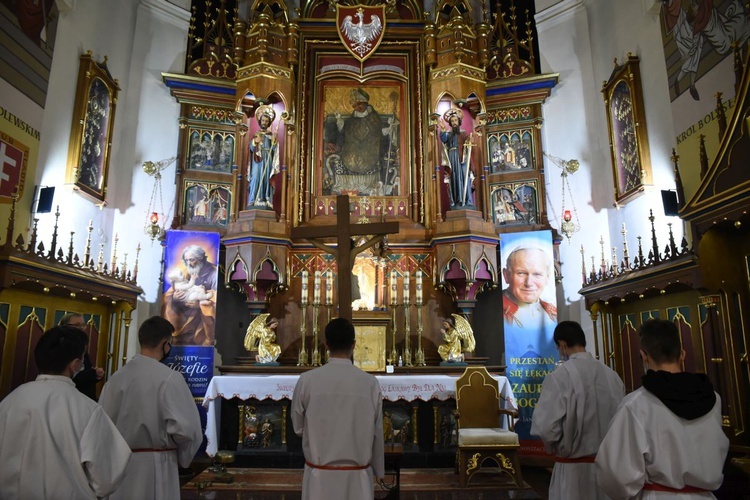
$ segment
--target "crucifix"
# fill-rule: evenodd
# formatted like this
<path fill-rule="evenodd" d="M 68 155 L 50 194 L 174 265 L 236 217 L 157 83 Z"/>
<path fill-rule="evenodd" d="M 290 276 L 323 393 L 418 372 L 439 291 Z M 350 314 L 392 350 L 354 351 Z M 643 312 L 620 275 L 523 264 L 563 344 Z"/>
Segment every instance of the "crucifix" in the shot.
<path fill-rule="evenodd" d="M 352 307 L 351 272 L 356 256 L 363 251 L 379 243 L 388 234 L 394 234 L 399 232 L 399 224 L 395 222 L 387 222 L 356 224 L 350 224 L 350 208 L 348 195 L 338 195 L 337 199 L 336 212 L 336 225 L 320 226 L 295 227 L 291 229 L 291 238 L 296 239 L 306 239 L 314 245 L 327 253 L 333 254 L 336 259 L 338 272 L 338 283 L 339 317 L 352 321 Z M 358 247 L 352 239 L 353 236 L 371 236 L 366 242 Z M 323 243 L 322 238 L 337 237 L 337 246 L 333 247 Z"/>

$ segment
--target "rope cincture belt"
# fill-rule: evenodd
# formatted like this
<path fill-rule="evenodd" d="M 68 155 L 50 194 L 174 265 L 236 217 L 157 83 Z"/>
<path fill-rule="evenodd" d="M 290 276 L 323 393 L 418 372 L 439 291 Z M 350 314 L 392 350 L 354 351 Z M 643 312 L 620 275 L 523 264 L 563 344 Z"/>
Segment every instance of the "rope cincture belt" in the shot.
<path fill-rule="evenodd" d="M 674 488 L 660 484 L 656 483 L 645 483 L 642 490 L 647 491 L 658 491 L 662 492 L 683 493 L 702 493 L 709 492 L 709 490 L 688 485 L 687 485 L 682 488 Z"/>
<path fill-rule="evenodd" d="M 322 465 L 317 465 L 305 460 L 305 464 L 309 467 L 316 469 L 327 470 L 346 471 L 363 470 L 369 468 L 370 464 L 359 466 L 361 465 L 353 466 L 344 466 Z"/>
<path fill-rule="evenodd" d="M 597 455 L 589 455 L 587 456 L 577 457 L 573 458 L 569 457 L 563 457 L 555 456 L 555 462 L 560 463 L 594 463 Z"/>
<path fill-rule="evenodd" d="M 134 453 L 159 452 L 164 452 L 173 451 L 177 449 L 173 447 L 171 448 L 161 448 L 157 449 L 153 448 L 142 448 L 132 449 L 130 450 Z"/>

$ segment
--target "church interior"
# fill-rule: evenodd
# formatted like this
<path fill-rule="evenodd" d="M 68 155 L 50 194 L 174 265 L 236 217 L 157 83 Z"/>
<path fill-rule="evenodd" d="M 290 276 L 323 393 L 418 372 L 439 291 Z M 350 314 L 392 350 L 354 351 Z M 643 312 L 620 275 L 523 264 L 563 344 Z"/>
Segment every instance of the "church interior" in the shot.
<path fill-rule="evenodd" d="M 386 395 L 387 442 L 398 447 L 397 468 L 453 468 L 456 464 L 454 380 L 468 368 L 484 366 L 521 412 L 516 428 L 523 429 L 557 356 L 548 325 L 567 319 L 582 324 L 589 352 L 620 375 L 628 393 L 642 386 L 637 328 L 651 317 L 677 324 L 685 353 L 684 370 L 706 373 L 722 401 L 722 425 L 731 445 L 725 469 L 726 482 L 750 483 L 750 228 L 749 56 L 750 8 L 736 0 L 698 2 L 716 22 L 696 28 L 696 3 L 673 0 L 603 1 L 579 0 L 73 0 L 0 0 L 0 162 L 0 290 L 0 399 L 37 374 L 31 354 L 36 340 L 68 311 L 82 312 L 88 324 L 90 358 L 110 376 L 138 351 L 138 325 L 152 315 L 165 315 L 176 327 L 175 344 L 191 348 L 211 372 L 193 392 L 211 436 L 201 460 L 243 467 L 301 468 L 301 443 L 289 426 L 290 379 L 327 361 L 322 331 L 332 316 L 350 318 L 358 329 L 354 363 L 377 376 L 404 384 L 406 394 Z M 512 252 L 532 248 L 544 255 L 536 311 L 512 301 Z M 191 282 L 169 270 L 189 267 L 190 247 L 211 240 L 216 249 L 203 252 L 204 270 L 216 270 L 212 284 Z M 518 457 L 529 479 L 552 462 L 525 450 L 523 434 Z M 511 473 L 485 491 L 524 489 L 524 479 Z M 543 359 L 531 375 L 519 364 Z M 199 368 L 177 363 L 187 377 Z M 444 384 L 451 396 L 437 397 Z"/>

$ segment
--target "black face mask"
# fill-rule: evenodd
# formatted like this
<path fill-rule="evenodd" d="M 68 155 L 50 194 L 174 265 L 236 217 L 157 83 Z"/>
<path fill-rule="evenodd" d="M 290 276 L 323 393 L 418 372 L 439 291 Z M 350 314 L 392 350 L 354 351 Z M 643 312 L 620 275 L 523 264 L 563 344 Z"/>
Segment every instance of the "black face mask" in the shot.
<path fill-rule="evenodd" d="M 160 360 L 160 362 L 164 362 L 167 358 L 168 357 L 170 352 L 171 352 L 171 342 L 167 342 L 163 345 L 162 350 L 162 356 Z M 168 345 L 169 345 L 169 349 L 165 351 L 164 347 L 165 348 Z"/>

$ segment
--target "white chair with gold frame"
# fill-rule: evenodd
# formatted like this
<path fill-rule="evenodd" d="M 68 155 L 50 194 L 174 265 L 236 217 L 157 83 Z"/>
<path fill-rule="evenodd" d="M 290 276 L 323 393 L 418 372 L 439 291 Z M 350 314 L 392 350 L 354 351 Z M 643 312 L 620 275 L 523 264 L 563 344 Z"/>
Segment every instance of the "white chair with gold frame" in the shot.
<path fill-rule="evenodd" d="M 460 485 L 465 487 L 475 473 L 479 471 L 483 462 L 489 458 L 499 466 L 499 472 L 509 474 L 516 487 L 523 487 L 523 482 L 517 452 L 519 445 L 518 435 L 514 430 L 514 423 L 518 415 L 517 410 L 501 408 L 498 383 L 483 366 L 475 367 L 469 366 L 456 382 L 456 418 L 458 425 L 457 465 Z M 502 418 L 506 418 L 506 426 L 502 426 Z"/>

